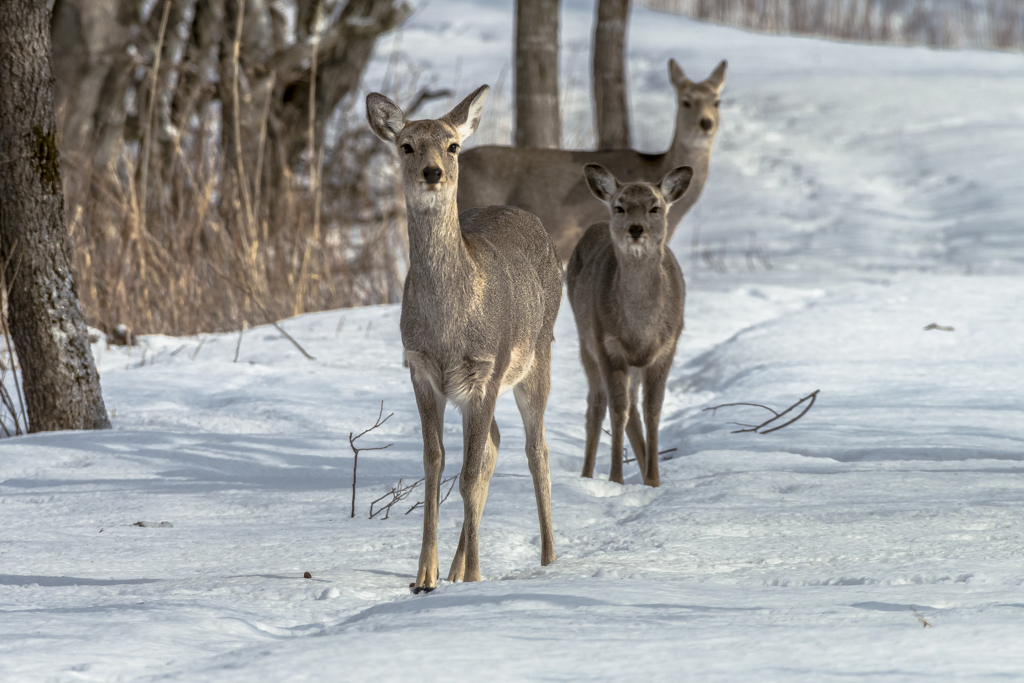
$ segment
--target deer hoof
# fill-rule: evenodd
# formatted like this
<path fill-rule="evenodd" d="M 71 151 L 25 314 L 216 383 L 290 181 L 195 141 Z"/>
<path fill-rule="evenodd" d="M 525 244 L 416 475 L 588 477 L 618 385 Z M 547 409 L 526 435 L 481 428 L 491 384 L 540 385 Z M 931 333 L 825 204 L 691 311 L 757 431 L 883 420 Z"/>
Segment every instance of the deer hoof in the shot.
<path fill-rule="evenodd" d="M 433 591 L 437 587 L 417 586 L 411 586 L 411 591 L 413 594 L 428 593 Z"/>

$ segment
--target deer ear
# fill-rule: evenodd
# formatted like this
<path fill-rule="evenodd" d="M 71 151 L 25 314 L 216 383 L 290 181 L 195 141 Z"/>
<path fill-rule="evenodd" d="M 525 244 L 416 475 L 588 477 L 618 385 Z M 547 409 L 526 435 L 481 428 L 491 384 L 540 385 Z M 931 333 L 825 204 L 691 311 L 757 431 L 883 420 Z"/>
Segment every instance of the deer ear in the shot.
<path fill-rule="evenodd" d="M 683 88 L 689 81 L 684 72 L 676 60 L 674 58 L 670 59 L 668 64 L 670 80 L 677 89 Z"/>
<path fill-rule="evenodd" d="M 671 205 L 680 199 L 686 192 L 691 182 L 693 175 L 693 169 L 688 166 L 680 166 L 668 172 L 661 182 L 659 188 L 665 198 L 667 204 Z"/>
<path fill-rule="evenodd" d="M 460 142 L 472 135 L 480 124 L 483 108 L 489 93 L 489 85 L 483 85 L 467 97 L 447 114 L 442 118 L 455 127 L 460 138 Z"/>
<path fill-rule="evenodd" d="M 722 60 L 719 64 L 705 81 L 706 84 L 713 88 L 716 92 L 720 92 L 724 85 L 727 66 L 727 60 Z"/>
<path fill-rule="evenodd" d="M 406 120 L 404 113 L 392 100 L 378 93 L 369 93 L 366 100 L 367 120 L 373 132 L 382 140 L 386 142 L 394 142 L 398 135 L 405 126 Z"/>
<path fill-rule="evenodd" d="M 598 199 L 607 204 L 618 189 L 619 183 L 613 174 L 606 168 L 598 164 L 587 164 L 584 168 L 584 173 L 588 186 L 591 191 Z"/>

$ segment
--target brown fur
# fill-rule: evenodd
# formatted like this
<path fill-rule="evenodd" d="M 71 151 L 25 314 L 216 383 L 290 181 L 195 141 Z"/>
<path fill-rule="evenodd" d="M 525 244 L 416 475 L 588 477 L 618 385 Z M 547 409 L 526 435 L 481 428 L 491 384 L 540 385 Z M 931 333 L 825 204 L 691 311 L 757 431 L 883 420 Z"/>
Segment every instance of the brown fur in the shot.
<path fill-rule="evenodd" d="M 538 216 L 556 244 L 560 256 L 565 262 L 588 226 L 607 218 L 607 208 L 593 197 L 578 169 L 589 163 L 600 164 L 613 172 L 620 180 L 657 183 L 673 168 L 686 165 L 694 169 L 694 176 L 686 194 L 672 206 L 668 218 L 669 239 L 683 217 L 697 201 L 707 180 L 712 146 L 720 126 L 719 97 L 725 78 L 726 62 L 722 62 L 706 80 L 698 83 L 689 80 L 675 60 L 669 60 L 670 78 L 676 92 L 677 110 L 674 134 L 670 148 L 662 154 L 646 154 L 630 149 L 583 151 L 485 146 L 473 148 L 461 155 L 460 164 L 465 177 L 458 189 L 459 210 L 498 204 L 517 206 Z M 704 118 L 712 123 L 707 131 L 700 125 Z"/>
<path fill-rule="evenodd" d="M 586 182 L 593 192 L 611 211 L 611 220 L 591 226 L 575 248 L 567 268 L 568 293 L 578 329 L 581 359 L 589 384 L 583 476 L 592 478 L 602 422 L 608 407 L 611 413 L 612 457 L 610 480 L 623 484 L 623 435 L 626 431 L 646 485 L 659 486 L 658 431 L 666 381 L 684 323 L 685 284 L 681 270 L 671 250 L 664 246 L 669 232 L 666 217 L 670 205 L 685 193 L 694 171 L 683 166 L 667 173 L 659 185 L 641 182 L 622 184 L 606 169 L 593 163 L 585 168 Z M 645 440 L 638 410 L 639 385 L 643 385 Z"/>
<path fill-rule="evenodd" d="M 383 96 L 372 92 L 367 99 L 368 120 L 376 135 L 396 145 L 401 164 L 408 215 L 410 266 L 405 285 L 400 328 L 421 421 L 424 446 L 425 492 L 423 537 L 415 591 L 434 589 L 438 572 L 437 537 L 439 487 L 444 468 L 443 415 L 448 400 L 456 404 L 463 413 L 464 447 L 460 485 L 465 515 L 460 543 L 448 575 L 449 580 L 480 581 L 478 530 L 501 437 L 493 417 L 497 395 L 512 387 L 526 429 L 526 450 L 535 489 L 541 530 L 541 561 L 545 566 L 555 560 L 550 505 L 550 477 L 543 419 L 550 383 L 550 364 L 553 329 L 561 298 L 562 269 L 551 240 L 536 217 L 516 207 L 494 206 L 457 213 L 455 192 L 459 182 L 459 146 L 477 127 L 488 89 L 483 86 L 439 120 L 407 121 L 398 106 Z"/>

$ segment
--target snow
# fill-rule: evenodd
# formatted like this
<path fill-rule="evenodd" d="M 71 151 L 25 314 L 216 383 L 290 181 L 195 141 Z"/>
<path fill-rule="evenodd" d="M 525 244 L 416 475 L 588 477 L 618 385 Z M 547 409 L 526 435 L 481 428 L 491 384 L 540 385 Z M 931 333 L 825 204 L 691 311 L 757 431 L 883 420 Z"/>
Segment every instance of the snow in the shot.
<path fill-rule="evenodd" d="M 52 433 L 0 441 L 0 676 L 5 681 L 275 681 L 396 680 L 705 681 L 972 680 L 1024 678 L 1024 576 L 1024 360 L 1021 355 L 1024 257 L 1024 56 L 846 44 L 809 39 L 762 36 L 635 9 L 631 25 L 632 104 L 639 145 L 654 150 L 667 143 L 672 112 L 664 64 L 671 55 L 696 77 L 729 58 L 722 126 L 705 195 L 673 239 L 688 280 L 687 323 L 669 386 L 662 425 L 662 488 L 643 488 L 632 465 L 624 487 L 607 482 L 608 444 L 599 452 L 597 480 L 581 480 L 585 387 L 569 303 L 557 322 L 548 424 L 558 562 L 541 568 L 536 509 L 513 398 L 499 400 L 502 449 L 481 528 L 482 583 L 447 584 L 427 596 L 411 596 L 423 520 L 414 494 L 386 520 L 367 518 L 370 503 L 395 485 L 422 477 L 419 422 L 401 352 L 396 305 L 317 313 L 280 323 L 316 360 L 310 361 L 272 326 L 245 331 L 236 364 L 237 333 L 193 338 L 143 337 L 143 350 L 94 347 L 113 431 Z M 394 38 L 423 72 L 466 93 L 481 82 L 494 82 L 511 55 L 510 3 L 432 1 Z M 562 12 L 568 82 L 567 136 L 585 139 L 586 53 L 592 6 L 571 1 Z M 731 433 L 768 415 L 762 408 L 702 409 L 738 401 L 782 409 L 816 389 L 818 402 L 798 423 L 772 434 Z M 462 517 L 457 487 L 442 507 L 439 537 L 443 576 L 454 553 Z M 349 518 L 353 460 L 347 437 L 374 424 L 382 403 L 387 423 L 362 437 L 359 461 L 355 519 Z M 446 415 L 447 477 L 459 472 L 462 422 L 451 407 Z M 393 45 L 383 42 L 369 82 L 382 76 Z"/>

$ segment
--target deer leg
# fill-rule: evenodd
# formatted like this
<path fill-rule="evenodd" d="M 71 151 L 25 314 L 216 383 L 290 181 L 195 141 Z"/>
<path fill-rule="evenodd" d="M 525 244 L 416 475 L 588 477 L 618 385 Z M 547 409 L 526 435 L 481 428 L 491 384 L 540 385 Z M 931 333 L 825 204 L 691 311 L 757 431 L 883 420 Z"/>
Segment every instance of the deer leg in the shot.
<path fill-rule="evenodd" d="M 646 424 L 648 456 L 645 470 L 643 470 L 643 479 L 645 484 L 654 487 L 660 486 L 659 462 L 659 426 L 667 379 L 674 353 L 665 356 L 665 360 L 660 360 L 646 369 L 644 381 L 644 415 Z"/>
<path fill-rule="evenodd" d="M 586 437 L 582 477 L 592 478 L 596 461 L 596 455 L 600 439 L 600 433 L 607 409 L 607 399 L 604 389 L 604 384 L 598 365 L 585 350 L 581 348 L 581 359 L 588 381 L 588 391 L 586 421 Z"/>
<path fill-rule="evenodd" d="M 464 408 L 463 418 L 464 432 L 464 460 L 459 485 L 464 504 L 464 520 L 459 546 L 449 572 L 449 580 L 481 581 L 479 563 L 478 530 L 489 488 L 489 482 L 495 468 L 500 437 L 497 425 L 493 418 L 494 398 L 488 397 L 473 405 Z"/>
<path fill-rule="evenodd" d="M 626 434 L 634 453 L 641 475 L 646 471 L 646 447 L 643 435 L 643 426 L 638 408 L 638 397 L 641 375 L 630 373 L 629 401 L 630 405 L 629 416 L 626 426 Z"/>
<path fill-rule="evenodd" d="M 545 440 L 544 415 L 550 387 L 550 348 L 543 359 L 538 351 L 533 370 L 524 380 L 514 387 L 513 391 L 519 411 L 523 420 L 526 438 L 526 454 L 534 486 L 541 533 L 541 565 L 545 566 L 555 561 L 552 517 L 551 512 L 551 492 L 549 458 L 549 450 Z"/>
<path fill-rule="evenodd" d="M 624 433 L 629 411 L 629 377 L 625 369 L 611 368 L 606 377 L 611 423 L 612 459 L 609 480 L 623 485 L 623 457 Z"/>
<path fill-rule="evenodd" d="M 442 437 L 443 431 L 442 425 L 446 401 L 445 396 L 437 394 L 427 382 L 417 382 L 414 375 L 413 381 L 414 391 L 420 416 L 424 448 L 425 495 L 423 525 L 423 535 L 416 582 L 413 592 L 430 591 L 436 588 L 438 572 L 437 530 L 438 522 L 438 500 L 441 478 L 443 474 L 445 457 Z"/>

